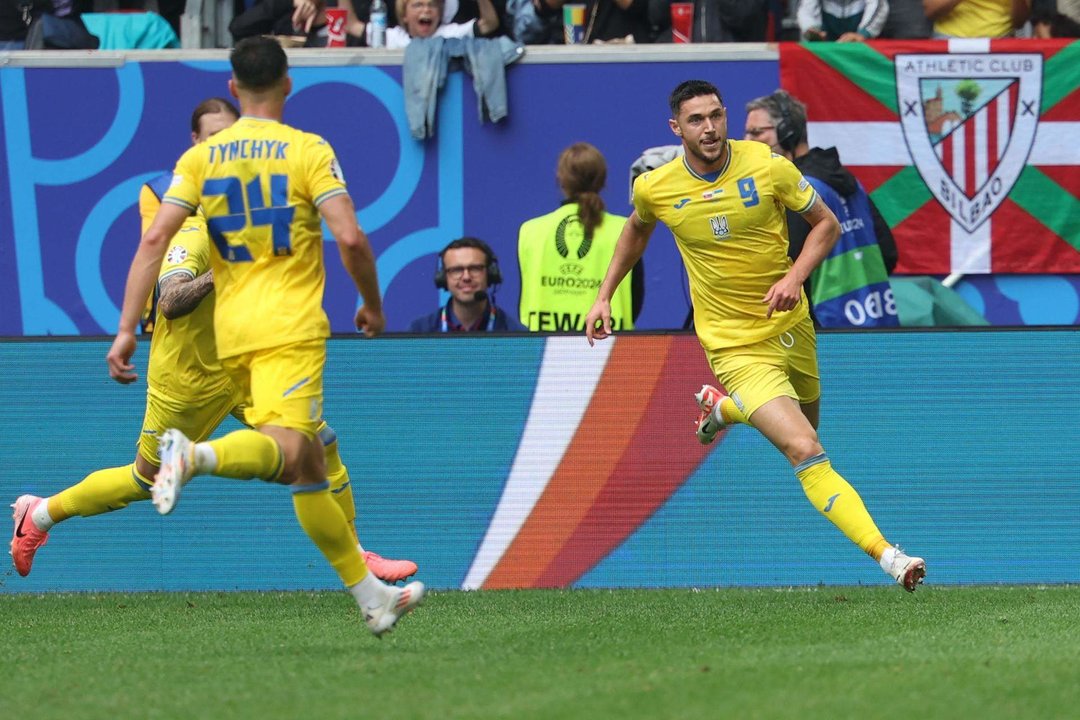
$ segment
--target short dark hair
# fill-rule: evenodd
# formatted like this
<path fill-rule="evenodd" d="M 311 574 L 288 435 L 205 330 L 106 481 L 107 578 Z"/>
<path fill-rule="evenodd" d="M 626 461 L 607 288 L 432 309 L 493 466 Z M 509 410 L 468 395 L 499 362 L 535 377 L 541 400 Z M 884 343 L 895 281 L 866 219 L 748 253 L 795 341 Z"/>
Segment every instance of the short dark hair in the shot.
<path fill-rule="evenodd" d="M 673 118 L 676 118 L 683 103 L 695 97 L 712 95 L 716 96 L 722 106 L 724 103 L 721 93 L 715 85 L 703 80 L 688 80 L 681 83 L 673 90 L 669 99 L 669 104 Z"/>
<path fill-rule="evenodd" d="M 269 37 L 255 36 L 241 39 L 230 52 L 230 61 L 235 78 L 238 84 L 245 89 L 256 92 L 267 90 L 282 80 L 288 73 L 288 57 L 278 41 Z"/>
<path fill-rule="evenodd" d="M 445 265 L 445 253 L 452 249 L 471 248 L 477 249 L 483 252 L 485 256 L 485 264 L 489 265 L 494 261 L 496 261 L 496 257 L 491 247 L 485 242 L 475 237 L 467 236 L 452 240 L 440 253 L 440 259 Z"/>
<path fill-rule="evenodd" d="M 191 131 L 197 135 L 200 131 L 200 120 L 205 115 L 223 113 L 230 114 L 235 120 L 240 117 L 239 112 L 233 104 L 227 99 L 220 97 L 212 97 L 201 102 L 194 110 L 191 119 Z"/>

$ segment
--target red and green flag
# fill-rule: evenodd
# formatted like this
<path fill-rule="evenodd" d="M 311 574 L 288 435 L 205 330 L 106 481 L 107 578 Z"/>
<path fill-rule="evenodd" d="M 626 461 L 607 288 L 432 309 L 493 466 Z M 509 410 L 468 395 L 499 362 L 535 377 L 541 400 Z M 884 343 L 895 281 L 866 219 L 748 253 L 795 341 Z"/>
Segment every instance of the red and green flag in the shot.
<path fill-rule="evenodd" d="M 807 105 L 809 144 L 838 148 L 842 163 L 858 176 L 893 229 L 901 256 L 896 271 L 903 274 L 996 273 L 1080 273 L 1080 43 L 1069 40 L 973 40 L 781 44 L 781 85 Z"/>

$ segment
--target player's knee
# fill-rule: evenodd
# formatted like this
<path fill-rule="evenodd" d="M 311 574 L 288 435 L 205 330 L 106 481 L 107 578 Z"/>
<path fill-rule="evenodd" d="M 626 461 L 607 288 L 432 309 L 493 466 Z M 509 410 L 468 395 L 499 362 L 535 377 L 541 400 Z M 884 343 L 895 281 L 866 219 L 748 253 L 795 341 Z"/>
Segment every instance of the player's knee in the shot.
<path fill-rule="evenodd" d="M 796 466 L 803 462 L 824 452 L 816 433 L 812 429 L 808 432 L 802 433 L 790 439 L 784 449 L 785 454 L 793 466 Z"/>
<path fill-rule="evenodd" d="M 295 483 L 303 476 L 305 467 L 304 454 L 299 446 L 293 442 L 282 442 L 278 439 L 282 454 L 282 469 L 280 474 L 274 481 L 286 485 L 291 485 Z"/>
<path fill-rule="evenodd" d="M 291 442 L 282 444 L 284 461 L 282 474 L 279 482 L 286 485 L 301 484 L 312 484 L 326 481 L 325 463 L 322 445 L 316 442 L 304 438 L 295 443 Z"/>

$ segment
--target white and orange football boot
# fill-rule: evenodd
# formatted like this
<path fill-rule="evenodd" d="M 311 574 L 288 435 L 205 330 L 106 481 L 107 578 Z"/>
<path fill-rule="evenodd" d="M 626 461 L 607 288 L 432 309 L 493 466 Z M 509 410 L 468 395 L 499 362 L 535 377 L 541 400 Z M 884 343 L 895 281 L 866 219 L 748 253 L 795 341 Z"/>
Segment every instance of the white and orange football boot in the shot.
<path fill-rule="evenodd" d="M 907 555 L 897 546 L 887 547 L 879 561 L 880 567 L 908 592 L 914 592 L 919 584 L 923 583 L 926 573 L 926 562 L 921 558 Z"/>
<path fill-rule="evenodd" d="M 387 586 L 386 599 L 382 605 L 364 609 L 365 621 L 370 631 L 377 637 L 391 631 L 399 619 L 419 605 L 423 601 L 425 594 L 425 587 L 422 582 L 414 581 L 402 587 Z"/>
<path fill-rule="evenodd" d="M 701 413 L 696 423 L 696 432 L 699 442 L 704 445 L 712 443 L 719 431 L 727 427 L 722 417 L 720 406 L 722 399 L 727 396 L 716 387 L 706 384 L 694 395 Z"/>

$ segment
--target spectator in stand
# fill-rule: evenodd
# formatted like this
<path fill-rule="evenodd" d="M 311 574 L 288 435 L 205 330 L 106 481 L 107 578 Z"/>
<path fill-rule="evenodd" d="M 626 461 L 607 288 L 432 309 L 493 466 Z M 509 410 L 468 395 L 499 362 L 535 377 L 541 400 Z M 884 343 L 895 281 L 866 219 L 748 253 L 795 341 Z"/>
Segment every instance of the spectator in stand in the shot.
<path fill-rule="evenodd" d="M 523 331 L 523 327 L 504 311 L 496 306 L 493 286 L 500 284 L 502 277 L 495 254 L 487 243 L 473 237 L 463 237 L 450 242 L 441 252 L 434 278 L 435 286 L 450 293 L 448 302 L 433 313 L 415 319 L 409 326 L 409 333 L 424 333 Z"/>
<path fill-rule="evenodd" d="M 19 0 L 0 0 L 0 51 L 9 50 L 20 50 L 24 49 L 29 22 L 24 19 Z"/>
<path fill-rule="evenodd" d="M 1073 38 L 1080 37 L 1080 0 L 1057 0 L 1056 6 L 1052 1 L 1048 2 L 1038 2 L 1033 5 L 1031 20 L 1033 29 L 1033 37 L 1040 38 Z"/>
<path fill-rule="evenodd" d="M 797 18 L 802 38 L 808 41 L 862 42 L 879 37 L 884 27 L 889 11 L 889 0 L 799 0 L 797 14 Z"/>
<path fill-rule="evenodd" d="M 471 20 L 479 20 L 482 15 L 482 9 L 480 5 L 480 0 L 458 0 L 458 7 L 451 17 L 449 22 L 458 23 L 465 23 Z M 500 21 L 500 26 L 506 31 L 507 4 L 506 0 L 490 0 Z"/>
<path fill-rule="evenodd" d="M 306 37 L 305 46 L 310 47 L 326 46 L 325 32 L 327 3 L 322 0 L 260 0 L 242 13 L 234 17 L 229 26 L 229 30 L 235 42 L 247 37 L 270 35 L 285 37 Z"/>
<path fill-rule="evenodd" d="M 1011 37 L 1027 22 L 1031 8 L 1031 0 L 922 0 L 925 15 L 933 21 L 933 38 L 996 38 Z"/>
<path fill-rule="evenodd" d="M 584 43 L 652 43 L 658 33 L 649 22 L 649 0 L 582 0 L 586 7 Z M 566 4 L 573 4 L 568 0 L 539 0 L 559 13 L 561 29 L 561 8 Z"/>
<path fill-rule="evenodd" d="M 889 0 L 889 10 L 884 29 L 879 37 L 881 39 L 924 39 L 929 38 L 932 31 L 932 24 L 923 11 L 922 0 Z"/>
<path fill-rule="evenodd" d="M 69 18 L 77 23 L 85 31 L 81 18 L 81 13 L 92 11 L 92 2 L 88 8 L 74 0 L 0 0 L 0 50 L 21 50 L 26 48 L 27 35 L 33 20 L 42 14 L 49 14 L 61 18 Z M 87 33 L 87 40 L 96 43 L 97 38 Z M 87 48 L 92 47 L 88 43 Z"/>
<path fill-rule="evenodd" d="M 747 115 L 744 139 L 766 143 L 774 153 L 792 161 L 840 222 L 840 236 L 827 255 L 804 282 L 803 287 L 811 305 L 811 314 L 819 326 L 857 328 L 899 326 L 899 320 L 888 277 L 897 264 L 898 254 L 891 230 L 860 183 L 840 162 L 836 148 L 811 148 L 808 143 L 805 105 L 780 89 L 773 94 L 755 99 L 746 105 Z M 789 254 L 793 261 L 799 259 L 812 227 L 800 214 L 789 210 L 787 214 Z"/>
<path fill-rule="evenodd" d="M 770 0 L 694 0 L 694 12 L 692 34 L 692 42 L 764 42 L 767 38 L 767 30 L 769 19 Z"/>
<path fill-rule="evenodd" d="M 651 30 L 654 43 L 669 43 L 673 42 L 671 6 L 673 2 L 680 2 L 684 0 L 648 0 L 647 17 Z"/>
<path fill-rule="evenodd" d="M 444 22 L 444 11 L 443 0 L 395 0 L 397 17 L 401 19 L 399 25 L 387 28 L 386 37 L 386 48 L 391 49 L 405 48 L 413 38 L 444 37 L 448 38 L 471 36 L 486 37 L 495 34 L 500 27 L 500 20 L 491 0 L 477 0 L 480 18 L 467 20 L 463 22 Z"/>
<path fill-rule="evenodd" d="M 584 320 L 607 269 L 626 218 L 606 212 L 603 199 L 599 194 L 606 182 L 606 162 L 599 150 L 589 143 L 579 142 L 567 147 L 559 157 L 555 175 L 564 200 L 554 212 L 524 222 L 519 230 L 518 251 L 521 288 L 519 303 L 519 319 L 530 331 L 584 331 Z M 640 260 L 634 267 L 630 276 L 620 283 L 611 301 L 612 327 L 616 330 L 632 330 L 637 315 L 640 311 L 643 292 L 643 273 Z"/>
<path fill-rule="evenodd" d="M 372 0 L 338 0 L 338 8 L 345 8 L 347 16 L 346 29 L 350 45 L 367 45 L 367 23 L 372 13 Z M 441 25 L 465 25 L 472 21 L 481 21 L 484 14 L 481 0 L 444 0 L 442 7 Z M 404 9 L 397 2 L 387 2 L 387 29 L 404 26 Z M 497 21 L 503 16 L 502 11 L 505 7 L 505 0 L 491 0 L 491 5 L 494 9 Z M 494 35 L 495 31 L 486 31 L 489 18 L 484 23 L 484 36 Z M 445 37 L 461 37 L 450 30 Z M 429 37 L 416 35 L 410 37 Z"/>
<path fill-rule="evenodd" d="M 181 36 L 180 20 L 186 10 L 186 0 L 156 0 L 157 11 L 170 25 L 176 33 L 178 38 Z M 117 0 L 117 8 L 122 11 L 148 11 L 146 0 Z M 69 5 L 72 1 L 79 14 L 95 12 L 95 0 L 69 0 Z"/>

